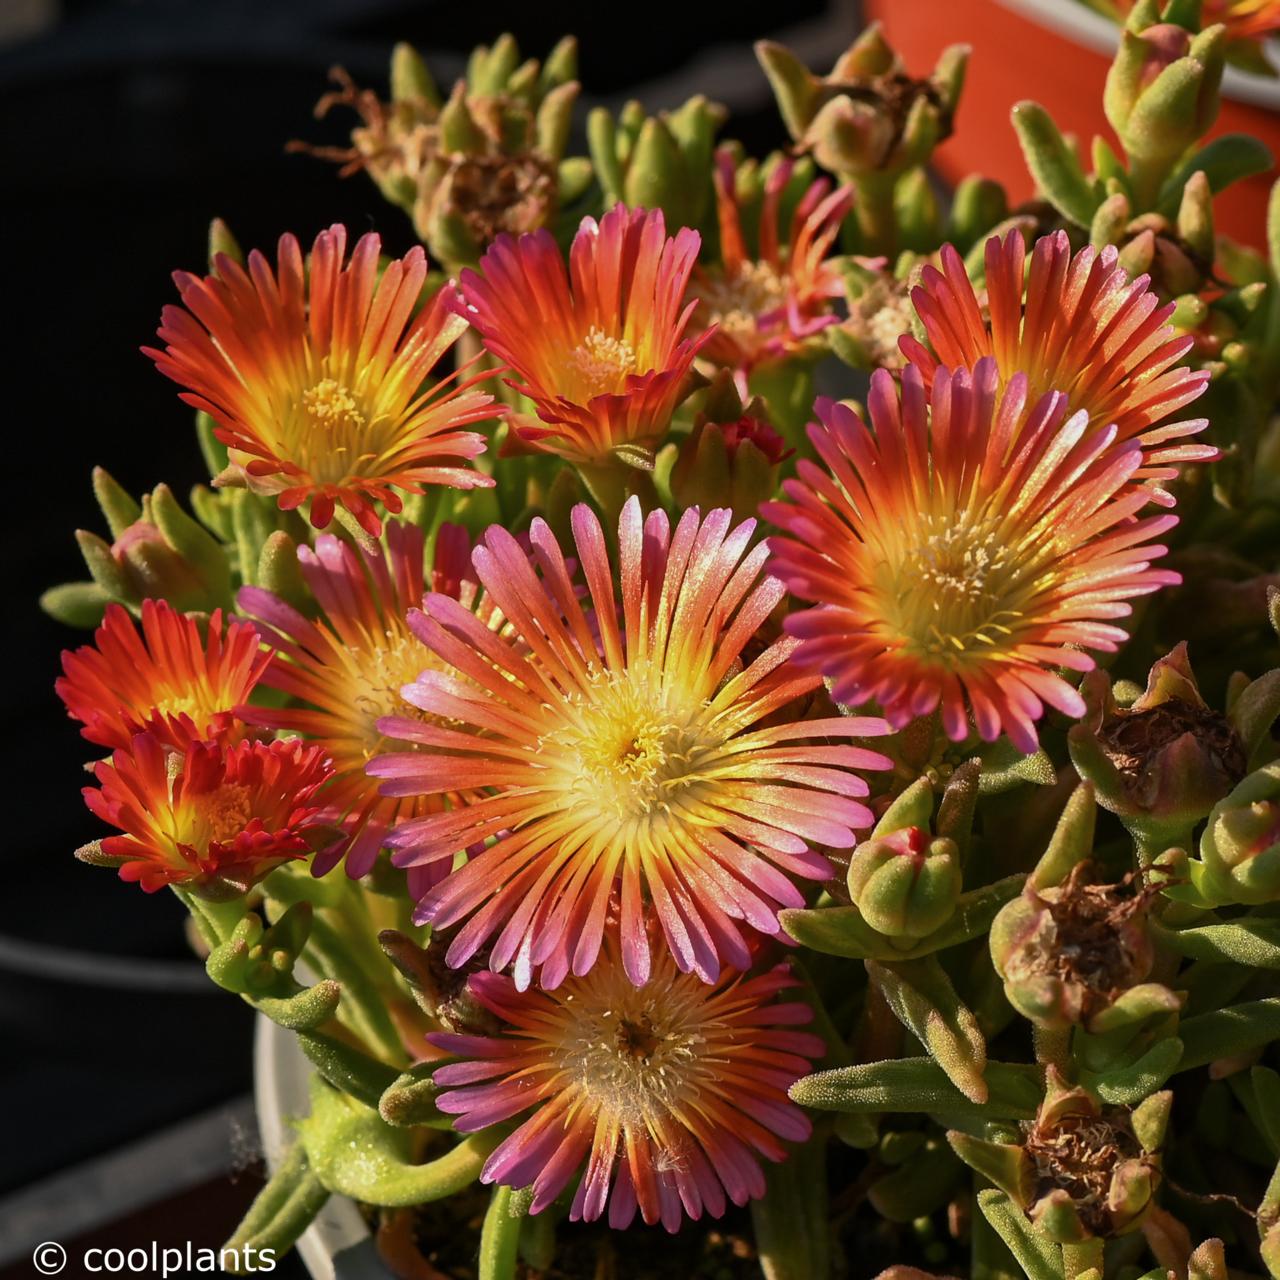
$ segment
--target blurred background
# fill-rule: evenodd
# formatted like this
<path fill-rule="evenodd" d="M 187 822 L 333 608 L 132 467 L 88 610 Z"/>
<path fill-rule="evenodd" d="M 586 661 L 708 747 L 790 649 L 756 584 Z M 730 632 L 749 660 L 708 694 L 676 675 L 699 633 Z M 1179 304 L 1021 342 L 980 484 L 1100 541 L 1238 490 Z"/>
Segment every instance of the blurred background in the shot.
<path fill-rule="evenodd" d="M 649 0 L 642 6 L 492 0 L 480 5 L 413 0 L 0 0 L 0 110 L 5 146 L 0 195 L 11 356 L 3 401 L 7 440 L 19 459 L 6 484 L 9 592 L 4 764 L 9 818 L 0 854 L 0 1095 L 5 1101 L 0 1160 L 0 1277 L 29 1275 L 33 1240 L 126 1245 L 155 1237 L 218 1246 L 256 1188 L 251 1089 L 252 1013 L 213 987 L 186 950 L 179 904 L 75 863 L 70 851 L 102 833 L 76 797 L 88 751 L 52 693 L 60 648 L 85 641 L 40 614 L 35 600 L 47 585 L 84 576 L 72 530 L 101 526 L 89 483 L 90 466 L 102 462 L 134 494 L 167 480 L 179 495 L 203 477 L 188 412 L 137 348 L 151 339 L 175 269 L 203 270 L 209 218 L 224 217 L 243 245 L 270 248 L 285 229 L 306 241 L 337 220 L 360 232 L 375 225 L 394 254 L 414 243 L 408 219 L 385 204 L 367 178 L 338 179 L 335 165 L 284 150 L 289 140 L 344 145 L 350 116 L 312 117 L 334 64 L 382 93 L 391 46 L 403 38 L 425 52 L 440 84 L 451 84 L 471 46 L 512 30 L 526 56 L 542 57 L 566 31 L 580 37 L 581 123 L 589 106 L 640 97 L 651 112 L 701 92 L 731 108 L 730 135 L 760 155 L 786 140 L 751 44 L 765 36 L 790 44 L 808 64 L 824 72 L 865 20 L 857 0 L 740 0 L 732 5 Z M 1047 0 L 879 0 L 912 71 L 924 75 L 944 43 L 982 35 L 957 125 L 978 157 L 944 149 L 943 171 L 1014 154 L 1008 104 L 1047 89 L 1046 72 L 1030 58 L 1027 30 Z M 1095 26 L 1092 71 L 1074 72 L 1050 56 L 1068 99 L 1089 97 L 1107 62 Z M 1261 106 L 1276 131 L 1275 94 Z"/>

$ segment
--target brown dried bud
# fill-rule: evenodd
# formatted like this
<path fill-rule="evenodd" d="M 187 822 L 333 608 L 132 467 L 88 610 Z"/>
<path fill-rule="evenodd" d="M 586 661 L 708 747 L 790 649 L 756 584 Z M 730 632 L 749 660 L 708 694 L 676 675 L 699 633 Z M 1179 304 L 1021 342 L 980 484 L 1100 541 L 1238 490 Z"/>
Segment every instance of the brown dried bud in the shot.
<path fill-rule="evenodd" d="M 1010 1001 L 1025 1017 L 1044 1026 L 1090 1025 L 1121 997 L 1144 983 L 1153 965 L 1153 950 L 1145 919 L 1157 890 L 1141 888 L 1134 872 L 1113 883 L 1097 883 L 1092 861 L 1080 861 L 1060 885 L 1038 889 L 1028 886 L 1021 897 L 1005 906 L 991 926 L 992 955 Z M 1177 1002 L 1165 988 L 1152 986 L 1128 1011 L 1138 1017 Z"/>

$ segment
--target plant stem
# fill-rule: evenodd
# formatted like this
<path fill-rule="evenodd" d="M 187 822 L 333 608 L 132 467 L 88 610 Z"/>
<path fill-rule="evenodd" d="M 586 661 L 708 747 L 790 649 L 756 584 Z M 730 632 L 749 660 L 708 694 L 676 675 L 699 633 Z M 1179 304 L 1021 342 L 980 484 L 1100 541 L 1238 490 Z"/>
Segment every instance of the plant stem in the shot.
<path fill-rule="evenodd" d="M 897 174 L 872 173 L 854 175 L 850 178 L 858 196 L 853 207 L 859 233 L 861 251 L 865 254 L 883 254 L 892 258 L 896 251 L 897 227 L 894 204 L 894 196 Z"/>
<path fill-rule="evenodd" d="M 511 1188 L 499 1185 L 494 1187 L 483 1223 L 478 1264 L 478 1280 L 513 1280 L 516 1271 L 518 1243 L 523 1218 L 512 1216 L 510 1209 L 512 1194 Z"/>
<path fill-rule="evenodd" d="M 1045 1066 L 1052 1065 L 1063 1071 L 1069 1066 L 1071 1058 L 1070 1047 L 1071 1028 L 1046 1028 L 1037 1025 L 1033 1027 L 1033 1042 L 1037 1062 Z"/>

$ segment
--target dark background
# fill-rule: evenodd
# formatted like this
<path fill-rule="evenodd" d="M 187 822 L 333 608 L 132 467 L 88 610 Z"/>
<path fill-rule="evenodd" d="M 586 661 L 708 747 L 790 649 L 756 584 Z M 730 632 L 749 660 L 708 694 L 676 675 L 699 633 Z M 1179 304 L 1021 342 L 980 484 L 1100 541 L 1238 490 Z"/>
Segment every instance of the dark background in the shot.
<path fill-rule="evenodd" d="M 4 832 L 0 850 L 0 1098 L 7 1104 L 0 1150 L 0 1213 L 4 1194 L 250 1089 L 252 1019 L 247 1008 L 207 985 L 184 950 L 181 909 L 169 894 L 149 895 L 72 860 L 72 849 L 103 833 L 79 802 L 83 762 L 92 754 L 52 693 L 60 648 L 86 640 L 41 615 L 36 598 L 50 584 L 86 576 L 71 533 L 79 526 L 106 533 L 89 489 L 90 466 L 103 463 L 135 495 L 164 479 L 181 495 L 203 476 L 188 411 L 137 348 L 151 339 L 175 268 L 203 271 L 209 217 L 223 216 L 246 247 L 270 248 L 286 229 L 306 243 L 325 225 L 341 220 L 358 233 L 375 226 L 395 253 L 412 244 L 410 224 L 361 176 L 339 181 L 333 165 L 283 151 L 290 138 L 341 145 L 351 118 L 339 112 L 318 123 L 311 113 L 335 62 L 383 94 L 391 45 L 406 38 L 423 50 L 446 89 L 471 46 L 511 29 L 526 56 L 543 56 L 566 31 L 579 35 L 582 87 L 577 148 L 586 107 L 640 95 L 651 109 L 674 106 L 698 90 L 729 104 L 735 113 L 727 131 L 761 153 L 785 138 L 749 44 L 765 34 L 787 39 L 823 71 L 858 28 L 850 0 L 743 0 L 739 3 L 568 4 L 547 0 L 448 4 L 414 0 L 64 0 L 50 24 L 19 36 L 16 18 L 50 0 L 0 0 L 0 223 L 8 356 L 3 392 L 5 617 Z"/>

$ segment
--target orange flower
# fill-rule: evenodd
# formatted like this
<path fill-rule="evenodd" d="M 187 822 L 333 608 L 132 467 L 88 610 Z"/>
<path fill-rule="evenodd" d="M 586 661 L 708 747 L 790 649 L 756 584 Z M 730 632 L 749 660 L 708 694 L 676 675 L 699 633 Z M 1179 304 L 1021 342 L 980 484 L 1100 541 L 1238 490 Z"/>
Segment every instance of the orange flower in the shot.
<path fill-rule="evenodd" d="M 1143 457 L 1132 479 L 1149 485 L 1149 495 L 1163 506 L 1174 502 L 1158 483 L 1177 477 L 1179 465 L 1218 457 L 1213 446 L 1186 442 L 1208 425 L 1204 418 L 1169 424 L 1164 420 L 1202 394 L 1210 376 L 1179 363 L 1193 345 L 1193 337 L 1179 333 L 1168 323 L 1174 304 L 1161 307 L 1145 276 L 1130 281 L 1111 245 L 1100 251 L 1087 247 L 1073 256 L 1065 231 L 1037 240 L 1024 286 L 1025 244 L 1020 233 L 1012 230 L 1003 241 L 993 236 L 986 244 L 986 309 L 981 306 L 958 253 L 949 244 L 941 251 L 942 271 L 927 266 L 911 297 L 934 349 L 932 353 L 911 335 L 900 338 L 901 351 L 921 370 L 927 389 L 938 368 L 973 368 L 982 357 L 995 357 L 1003 384 L 1020 372 L 1027 377 L 1029 404 L 1051 390 L 1065 393 L 1068 413 L 1086 411 L 1093 433 L 1114 425 L 1117 445 L 1136 440 Z"/>
<path fill-rule="evenodd" d="M 118 865 L 121 879 L 138 882 L 149 893 L 166 885 L 188 883 L 210 896 L 239 895 L 282 862 L 306 856 L 316 844 L 332 838 L 332 833 L 320 825 L 314 794 L 330 775 L 323 749 L 296 740 L 244 741 L 230 748 L 216 742 L 193 742 L 181 753 L 171 753 L 151 734 L 141 734 L 94 769 L 100 788 L 84 788 L 85 802 L 95 815 L 124 832 L 81 851 L 86 860 Z"/>
<path fill-rule="evenodd" d="M 141 632 L 124 607 L 109 604 L 93 645 L 62 653 L 63 676 L 54 684 L 70 715 L 84 724 L 83 737 L 107 748 L 127 748 L 137 733 L 149 732 L 166 745 L 180 750 L 193 740 L 242 736 L 242 729 L 232 711 L 247 700 L 270 660 L 251 624 L 231 619 L 224 631 L 221 611 L 213 612 L 203 641 L 196 621 L 179 613 L 165 601 L 147 599 L 141 606 Z"/>
<path fill-rule="evenodd" d="M 158 333 L 166 350 L 144 349 L 162 372 L 187 389 L 181 399 L 216 418 L 216 434 L 229 448 L 232 465 L 256 491 L 275 494 L 282 510 L 309 504 L 312 525 L 326 527 L 338 502 L 372 535 L 382 527 L 374 502 L 399 513 L 403 502 L 395 491 L 418 494 L 426 483 L 465 488 L 491 485 L 493 480 L 460 463 L 484 452 L 484 436 L 459 429 L 492 416 L 491 396 L 476 386 L 486 373 L 425 389 L 425 380 L 467 326 L 441 291 L 415 315 L 427 274 L 426 256 L 418 246 L 379 273 L 379 237 L 365 234 L 346 262 L 346 230 L 336 225 L 318 235 L 306 265 L 295 236 L 281 237 L 275 272 L 261 253 L 250 253 L 247 268 L 220 254 L 210 277 L 175 274 L 184 307 L 166 306 Z"/>
<path fill-rule="evenodd" d="M 733 151 L 723 147 L 718 153 L 715 173 L 722 265 L 696 269 L 692 291 L 700 301 L 694 324 L 709 331 L 703 357 L 730 368 L 747 372 L 757 364 L 801 352 L 820 331 L 837 320 L 831 301 L 843 295 L 842 277 L 826 257 L 853 200 L 853 189 L 847 185 L 831 192 L 829 179 L 812 182 L 794 210 L 788 242 L 780 237 L 779 206 L 795 165 L 790 159 L 778 163 L 766 177 L 759 219 L 757 253 L 753 256 L 748 247 L 742 209 L 738 202 Z"/>
<path fill-rule="evenodd" d="M 424 717 L 386 717 L 379 728 L 410 746 L 369 763 L 387 796 L 426 797 L 465 792 L 468 800 L 449 810 L 403 821 L 388 839 L 396 865 L 449 868 L 464 849 L 473 854 L 420 901 L 416 918 L 442 931 L 459 924 L 445 962 L 461 967 L 488 943 L 492 970 L 513 966 L 516 984 L 527 988 L 534 974 L 548 990 L 594 966 L 607 936 L 617 938 L 626 974 L 639 987 L 652 975 L 652 951 L 646 921 L 657 920 L 678 968 L 714 983 L 723 967 L 749 967 L 751 936 L 779 934 L 778 910 L 806 901 L 792 877 L 822 881 L 832 874 L 823 848 L 849 848 L 873 819 L 861 771 L 887 768 L 885 756 L 841 741 L 885 732 L 879 720 L 846 716 L 804 720 L 804 700 L 822 681 L 788 663 L 796 642 L 753 643 L 784 590 L 761 571 L 768 551 L 750 547 L 755 521 L 733 525 L 730 510 L 686 510 L 673 529 L 661 508 L 645 517 L 633 496 L 619 516 L 616 570 L 599 520 L 585 503 L 574 508 L 570 522 L 589 599 L 578 601 L 563 551 L 541 518 L 530 526 L 531 557 L 501 526 L 491 526 L 472 556 L 478 578 L 511 627 L 500 637 L 452 598 L 430 594 L 408 624 L 437 659 L 403 695 Z"/>
<path fill-rule="evenodd" d="M 321 534 L 314 549 L 299 548 L 300 569 L 324 617 L 313 622 L 273 594 L 255 586 L 240 589 L 239 608 L 258 619 L 258 629 L 275 654 L 263 682 L 291 696 L 288 707 L 242 707 L 241 714 L 252 723 L 316 738 L 335 763 L 335 778 L 326 792 L 327 807 L 344 838 L 318 855 L 312 869 L 321 875 L 344 857 L 348 874 L 356 878 L 369 872 L 390 828 L 399 820 L 437 811 L 442 805 L 436 797 L 400 799 L 379 795 L 377 781 L 366 776 L 365 764 L 390 746 L 377 724 L 381 717 L 414 712 L 399 692 L 440 661 L 411 633 L 406 614 L 424 599 L 424 536 L 419 527 L 390 520 L 385 529 L 385 549 L 358 552 L 335 537 Z M 431 588 L 477 611 L 489 625 L 498 625 L 496 611 L 482 599 L 470 565 L 470 540 L 462 528 L 446 523 L 438 532 Z M 440 876 L 413 876 L 417 892 L 424 893 Z"/>
<path fill-rule="evenodd" d="M 464 269 L 459 280 L 467 314 L 491 351 L 519 375 L 511 384 L 533 400 L 542 425 L 516 419 L 516 431 L 529 445 L 579 463 L 602 463 L 618 445 L 653 448 L 665 433 L 676 408 L 693 387 L 693 360 L 704 339 L 681 339 L 695 303 L 682 304 L 701 238 L 687 227 L 667 239 L 662 211 L 630 210 L 619 204 L 599 221 L 585 217 L 570 249 L 569 272 L 551 234 L 544 229 L 518 238 L 501 235 L 481 260 L 481 273 Z"/>
<path fill-rule="evenodd" d="M 1078 718 L 1085 710 L 1079 694 L 1055 669 L 1089 671 L 1095 664 L 1083 649 L 1114 652 L 1129 636 L 1113 622 L 1130 613 L 1129 599 L 1181 581 L 1176 573 L 1150 567 L 1167 549 L 1150 541 L 1177 523 L 1171 514 L 1136 519 L 1148 496 L 1130 482 L 1142 456 L 1135 444 L 1116 446 L 1114 426 L 1093 430 L 1083 410 L 1065 421 L 1066 397 L 1056 391 L 1029 405 L 1027 375 L 1015 373 L 1002 393 L 995 361 L 986 357 L 974 371 L 938 369 L 927 397 L 919 369 L 905 369 L 900 398 L 891 373 L 875 371 L 868 400 L 871 427 L 846 406 L 820 398 L 809 437 L 824 466 L 802 459 L 796 479 L 783 482 L 788 502 L 766 503 L 761 512 L 787 535 L 770 539 L 771 568 L 793 593 L 817 606 L 788 616 L 785 630 L 801 642 L 792 663 L 828 678 L 836 701 L 857 706 L 874 699 L 894 729 L 937 710 L 947 736 L 959 742 L 971 735 L 970 714 L 979 736 L 990 742 L 1004 732 L 1021 752 L 1037 749 L 1036 727 L 1047 704 Z"/>

